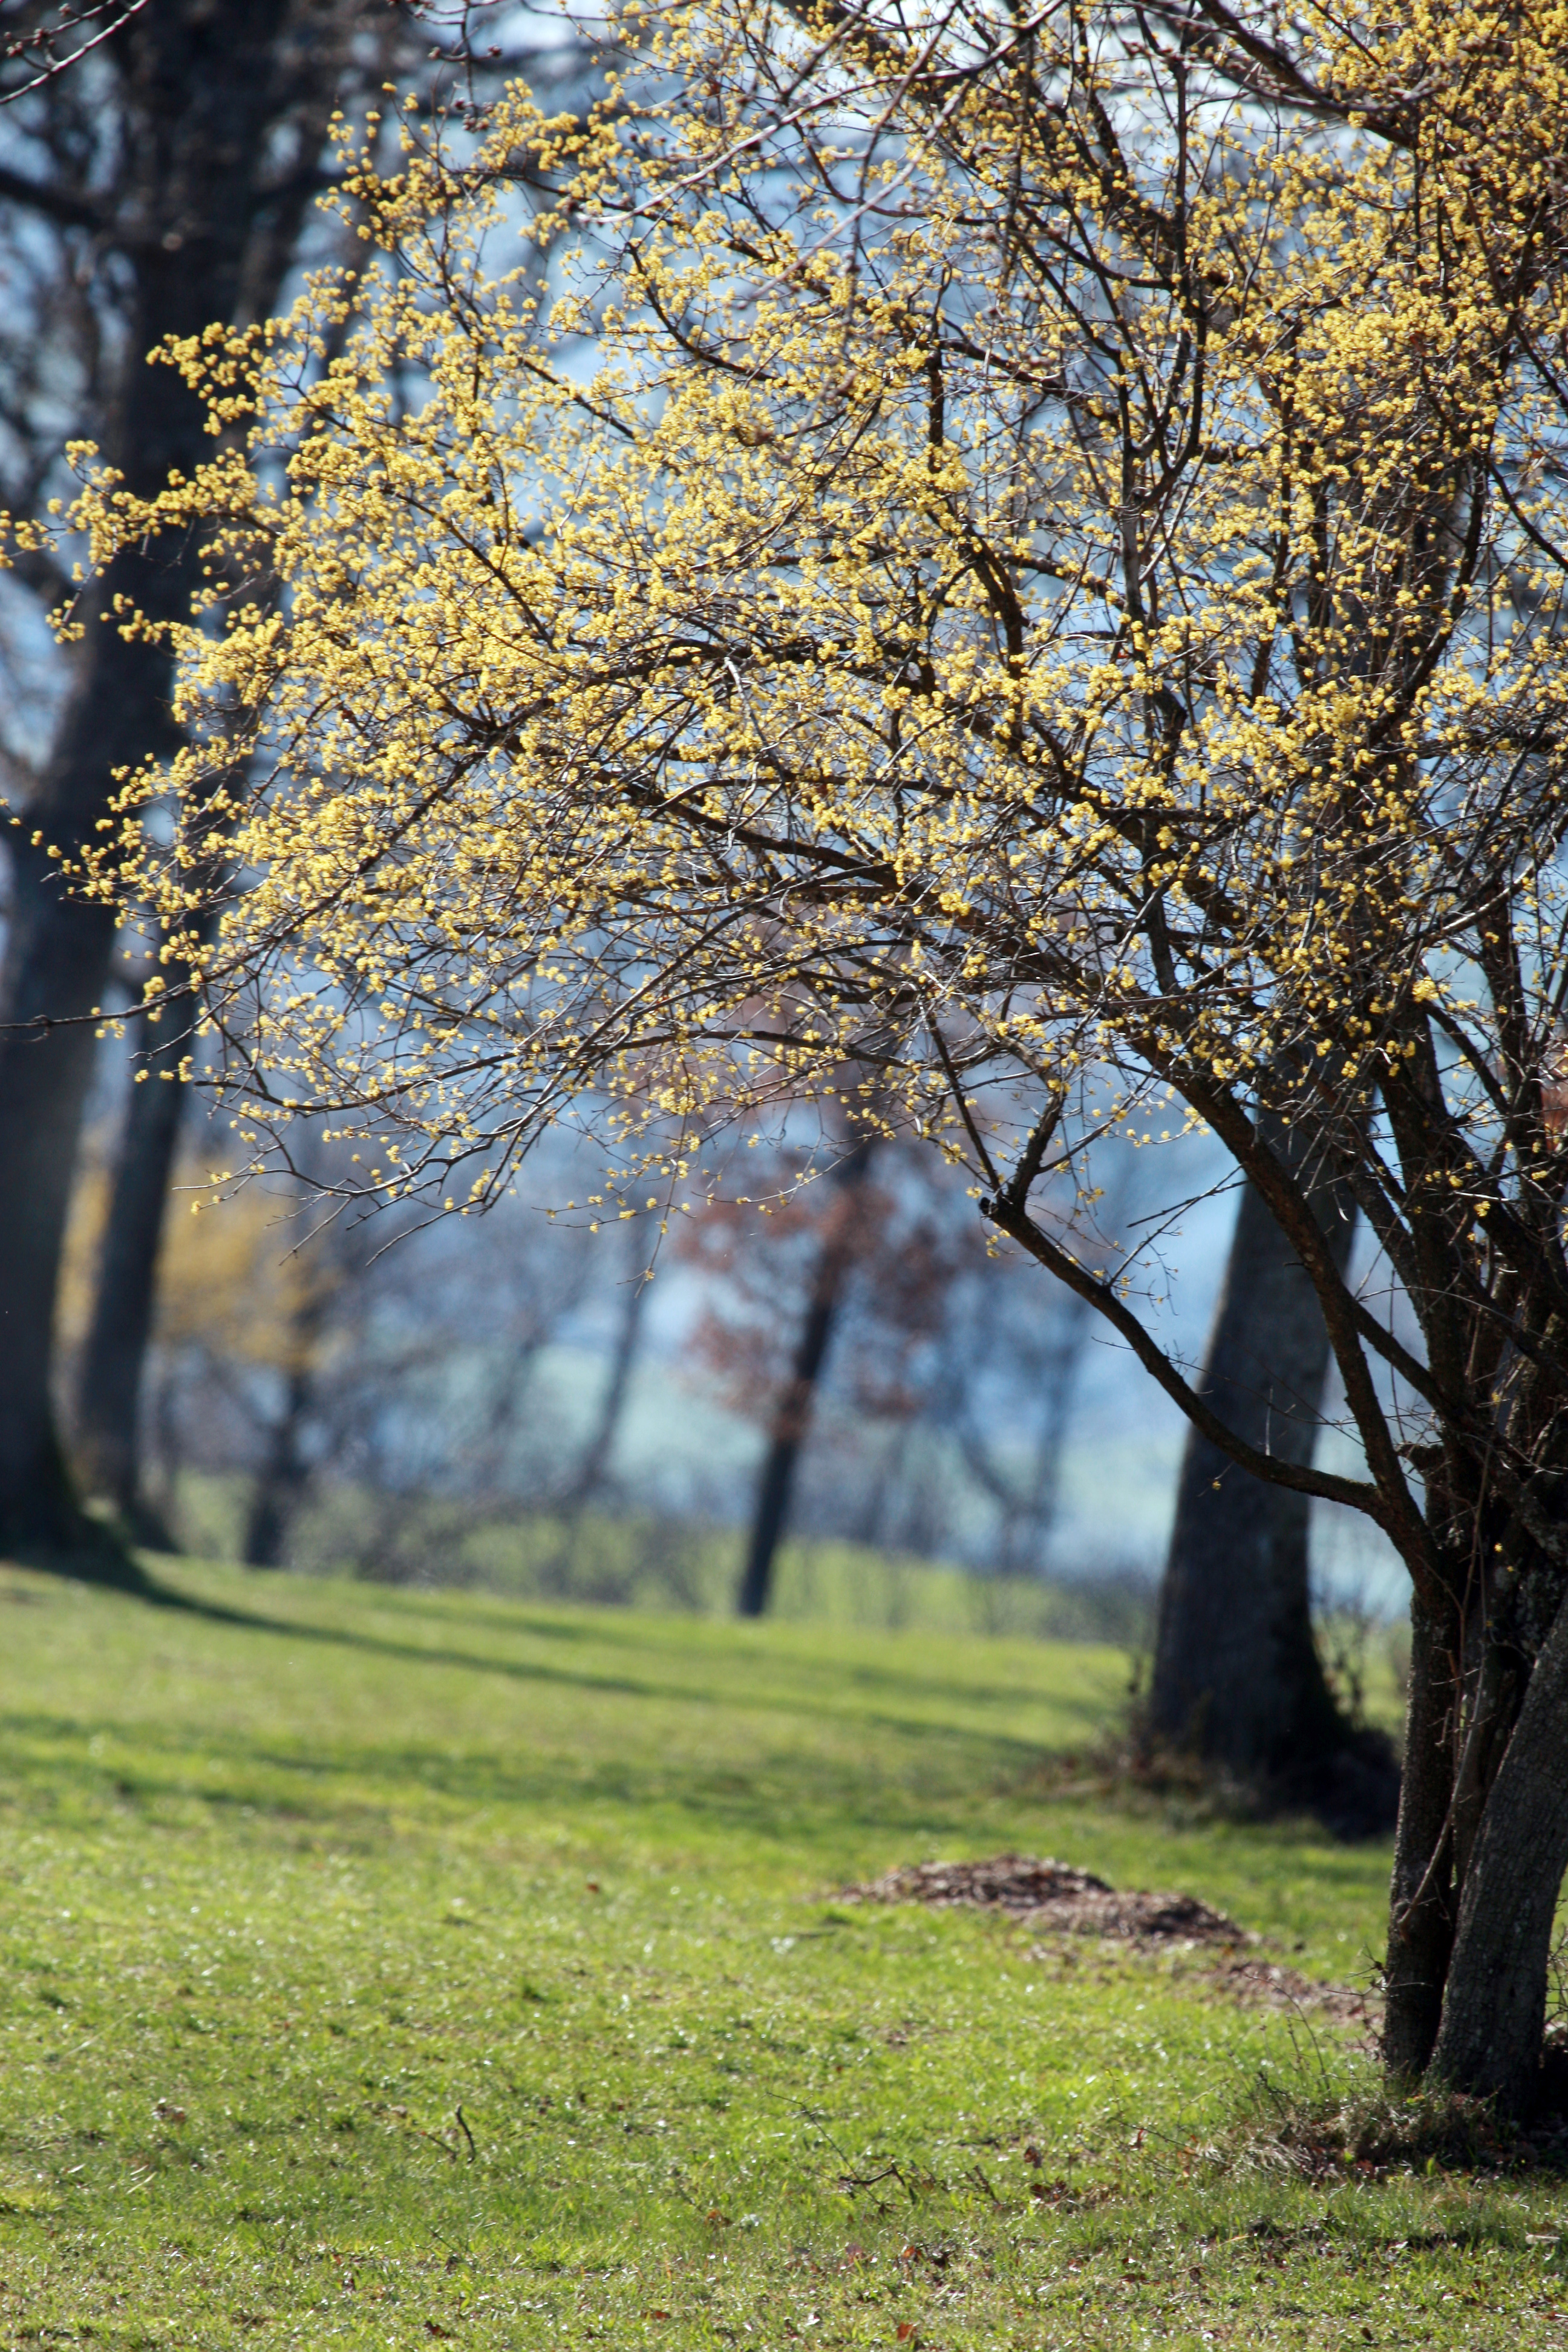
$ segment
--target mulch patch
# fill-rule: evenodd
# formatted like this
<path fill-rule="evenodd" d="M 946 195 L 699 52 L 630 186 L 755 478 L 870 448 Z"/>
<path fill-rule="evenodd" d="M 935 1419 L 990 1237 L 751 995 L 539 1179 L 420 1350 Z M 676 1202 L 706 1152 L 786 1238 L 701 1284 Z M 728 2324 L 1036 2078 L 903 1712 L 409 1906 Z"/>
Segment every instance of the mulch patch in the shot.
<path fill-rule="evenodd" d="M 980 1861 L 903 1865 L 842 1892 L 841 1900 L 973 1907 L 999 1912 L 1043 1934 L 1091 1935 L 1151 1950 L 1223 1947 L 1226 1956 L 1202 1973 L 1216 1990 L 1247 2004 L 1312 2012 L 1333 2021 L 1376 2027 L 1383 2004 L 1373 1992 L 1314 1980 L 1286 1966 L 1240 1955 L 1258 1939 L 1234 1921 L 1190 1895 L 1117 1891 L 1096 1874 L 1049 1859 L 1005 1854 Z M 1035 1947 L 1030 1958 L 1050 1958 L 1047 1947 Z"/>
<path fill-rule="evenodd" d="M 1096 1875 L 1051 1860 L 1008 1854 L 972 1863 L 931 1863 L 894 1868 L 870 1883 L 845 1889 L 843 1899 L 922 1903 L 938 1907 L 968 1906 L 1001 1911 L 1040 1930 L 1087 1934 L 1150 1945 L 1212 1943 L 1240 1947 L 1251 1939 L 1237 1923 L 1191 1895 L 1137 1892 L 1119 1893 Z"/>

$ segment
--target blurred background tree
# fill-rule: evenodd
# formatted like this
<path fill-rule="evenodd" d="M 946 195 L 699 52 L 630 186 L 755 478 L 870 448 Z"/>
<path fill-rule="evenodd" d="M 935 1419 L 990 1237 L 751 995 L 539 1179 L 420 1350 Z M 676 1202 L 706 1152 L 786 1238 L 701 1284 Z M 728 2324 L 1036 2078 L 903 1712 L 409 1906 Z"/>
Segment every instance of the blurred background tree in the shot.
<path fill-rule="evenodd" d="M 0 1544 L 79 1554 L 79 1565 L 135 1580 L 128 1562 L 81 1514 L 59 1429 L 52 1345 L 63 1234 L 91 1077 L 98 1013 L 115 999 L 115 919 L 62 889 L 49 854 L 93 840 L 120 770 L 176 748 L 170 657 L 163 643 L 120 628 L 115 599 L 164 618 L 184 617 L 200 573 L 200 536 L 176 532 L 127 550 L 79 605 L 68 569 L 26 530 L 69 483 L 68 448 L 89 439 L 128 486 L 147 489 L 196 467 L 212 449 L 202 404 L 155 352 L 167 338 L 262 321 L 277 310 L 295 270 L 342 249 L 343 224 L 328 224 L 314 202 L 335 175 L 328 138 L 336 115 L 364 126 L 394 79 L 419 104 L 471 105 L 523 61 L 555 76 L 567 97 L 594 69 L 584 47 L 557 31 L 552 57 L 527 37 L 496 40 L 497 8 L 384 0 L 160 0 L 93 13 L 41 0 L 5 0 L 0 29 L 0 505 L 12 520 L 0 620 L 0 667 L 9 689 L 0 756 L 12 824 L 0 1004 L 0 1285 L 8 1343 L 0 1364 Z M 75 1419 L 82 1477 L 134 1527 L 138 1514 L 138 1404 L 164 1203 L 182 1118 L 184 1026 L 176 1018 L 138 1038 L 146 1084 L 131 1099 L 110 1185 L 98 1294 L 79 1368 Z M 49 624 L 68 611 L 73 631 L 63 658 L 51 646 Z"/>

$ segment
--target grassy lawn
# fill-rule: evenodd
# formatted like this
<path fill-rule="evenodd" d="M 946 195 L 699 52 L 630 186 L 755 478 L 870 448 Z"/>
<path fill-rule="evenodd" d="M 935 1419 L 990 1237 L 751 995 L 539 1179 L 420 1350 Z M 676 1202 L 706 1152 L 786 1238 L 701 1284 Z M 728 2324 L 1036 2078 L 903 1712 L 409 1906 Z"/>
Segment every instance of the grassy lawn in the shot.
<path fill-rule="evenodd" d="M 1127 1664 L 1115 1651 L 964 1635 L 731 1625 L 254 1575 L 176 1563 L 160 1572 L 205 1612 L 146 1605 L 0 1570 L 0 2345 L 405 2347 L 834 2345 L 942 2347 L 1237 2344 L 1536 2346 L 1568 2342 L 1552 2177 L 1325 2167 L 1314 2180 L 1283 2164 L 1267 2126 L 1283 2101 L 1352 2089 L 1370 2070 L 1351 2030 L 1232 1999 L 1203 1951 L 1137 1957 L 1082 1938 L 1047 1945 L 1001 1917 L 842 1903 L 837 1891 L 899 1862 L 1017 1848 L 1090 1867 L 1118 1885 L 1187 1890 L 1232 1915 L 1307 1976 L 1353 1980 L 1378 1945 L 1388 1853 L 1075 1791 L 1060 1759 L 1096 1739 L 1121 1699 Z"/>

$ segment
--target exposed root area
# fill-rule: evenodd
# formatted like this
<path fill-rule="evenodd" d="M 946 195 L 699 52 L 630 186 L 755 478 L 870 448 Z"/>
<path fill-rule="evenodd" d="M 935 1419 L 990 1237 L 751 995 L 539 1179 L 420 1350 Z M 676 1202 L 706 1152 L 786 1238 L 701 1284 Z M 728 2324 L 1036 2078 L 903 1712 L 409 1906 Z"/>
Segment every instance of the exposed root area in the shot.
<path fill-rule="evenodd" d="M 1279 2113 L 1235 2134 L 1228 2147 L 1213 2152 L 1220 2163 L 1292 2173 L 1321 2183 L 1350 2174 L 1372 2179 L 1431 2170 L 1492 2174 L 1568 2168 L 1568 2120 L 1542 2114 L 1528 2128 L 1496 2116 L 1489 2103 L 1434 2088 L 1402 2094 L 1384 2087 L 1332 2102 L 1281 2102 Z"/>

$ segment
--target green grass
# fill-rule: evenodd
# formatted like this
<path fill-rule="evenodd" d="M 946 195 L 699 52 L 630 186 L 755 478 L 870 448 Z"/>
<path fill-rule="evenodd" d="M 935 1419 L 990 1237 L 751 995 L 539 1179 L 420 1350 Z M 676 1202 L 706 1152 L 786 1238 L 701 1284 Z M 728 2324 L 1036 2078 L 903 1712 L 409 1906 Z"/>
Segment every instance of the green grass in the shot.
<path fill-rule="evenodd" d="M 1235 2003 L 1198 1954 L 1121 1958 L 1091 1942 L 1046 1948 L 1003 1920 L 841 1903 L 837 1890 L 896 1861 L 1019 1847 L 1092 1866 L 1119 1885 L 1186 1888 L 1230 1912 L 1308 1975 L 1353 1977 L 1378 1943 L 1387 1852 L 1334 1846 L 1310 1829 L 1206 1821 L 1079 1788 L 1059 1759 L 1093 1745 L 1119 1707 L 1127 1663 L 1107 1648 L 595 1612 L 177 1565 L 160 1570 L 207 1612 L 156 1608 L 13 1571 L 0 1575 L 0 2344 L 574 2347 L 1009 2346 L 1559 2344 L 1556 2181 L 1343 2168 L 1315 2182 L 1280 2167 L 1257 2132 L 1281 2099 L 1353 2089 L 1366 2063 L 1334 2029 Z"/>

